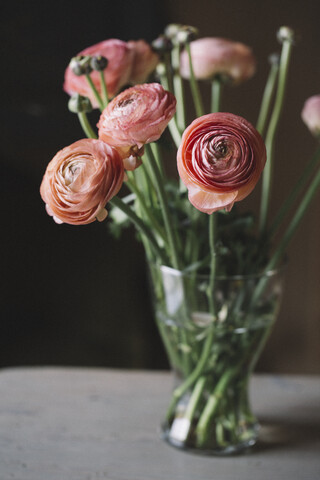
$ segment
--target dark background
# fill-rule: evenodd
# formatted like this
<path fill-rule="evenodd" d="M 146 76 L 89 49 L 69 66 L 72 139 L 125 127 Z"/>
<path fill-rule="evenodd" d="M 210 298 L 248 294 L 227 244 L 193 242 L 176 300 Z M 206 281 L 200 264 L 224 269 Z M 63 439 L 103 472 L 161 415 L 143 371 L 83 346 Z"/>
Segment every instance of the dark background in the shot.
<path fill-rule="evenodd" d="M 315 148 L 315 142 L 300 120 L 300 114 L 305 98 L 320 92 L 319 27 L 320 6 L 312 1 L 269 1 L 264 3 L 250 0 L 217 2 L 198 0 L 152 2 L 144 0 L 128 1 L 54 1 L 11 1 L 1 8 L 1 190 L 1 279 L 0 366 L 52 364 L 59 365 L 87 365 L 136 368 L 167 368 L 167 361 L 154 324 L 148 296 L 143 252 L 131 229 L 118 241 L 109 234 L 106 223 L 81 226 L 56 225 L 46 213 L 38 190 L 47 164 L 57 151 L 84 136 L 76 119 L 67 109 L 67 96 L 62 90 L 64 71 L 71 57 L 87 46 L 108 38 L 152 40 L 160 34 L 167 23 L 174 22 L 192 24 L 200 28 L 200 36 L 221 36 L 244 42 L 252 47 L 258 59 L 258 70 L 255 78 L 238 88 L 231 88 L 225 93 L 223 107 L 255 122 L 268 68 L 267 56 L 279 48 L 275 35 L 279 25 L 288 24 L 300 31 L 301 39 L 294 52 L 285 112 L 280 130 L 275 171 L 276 185 L 273 193 L 271 215 L 275 212 L 280 201 L 300 174 L 302 167 Z M 319 199 L 318 195 L 289 251 L 290 261 L 287 274 L 287 287 L 282 310 L 276 328 L 259 364 L 259 370 L 287 372 L 319 373 L 320 310 Z M 258 191 L 247 203 L 255 208 Z"/>

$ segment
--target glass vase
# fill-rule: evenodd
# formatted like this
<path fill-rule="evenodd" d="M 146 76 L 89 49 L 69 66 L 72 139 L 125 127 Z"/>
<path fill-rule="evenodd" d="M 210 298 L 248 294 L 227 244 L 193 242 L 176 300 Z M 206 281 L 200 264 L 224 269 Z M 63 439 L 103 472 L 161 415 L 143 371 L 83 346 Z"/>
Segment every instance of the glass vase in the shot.
<path fill-rule="evenodd" d="M 283 269 L 268 272 L 260 275 L 238 276 L 212 279 L 205 275 L 187 274 L 165 266 L 150 265 L 150 272 L 156 321 L 174 374 L 175 383 L 163 424 L 163 436 L 173 446 L 201 453 L 221 455 L 237 453 L 254 445 L 258 437 L 259 424 L 250 407 L 248 392 L 250 376 L 268 337 L 278 313 L 283 285 Z"/>

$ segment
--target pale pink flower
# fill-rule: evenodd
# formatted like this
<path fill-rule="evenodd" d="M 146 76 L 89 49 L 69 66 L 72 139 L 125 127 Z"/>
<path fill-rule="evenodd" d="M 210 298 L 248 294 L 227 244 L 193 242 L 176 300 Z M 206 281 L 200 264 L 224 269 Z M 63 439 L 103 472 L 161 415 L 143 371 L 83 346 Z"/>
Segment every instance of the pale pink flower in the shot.
<path fill-rule="evenodd" d="M 101 221 L 106 218 L 107 212 L 104 207 L 109 200 L 118 193 L 124 178 L 124 169 L 122 160 L 117 150 L 99 140 L 89 139 L 82 139 L 58 152 L 48 165 L 40 189 L 41 196 L 46 205 L 47 212 L 58 223 L 66 223 L 76 225 L 87 224 L 97 220 Z"/>
<path fill-rule="evenodd" d="M 134 51 L 134 55 L 132 63 L 132 68 L 129 80 L 129 84 L 135 84 L 144 83 L 148 78 L 150 74 L 154 71 L 156 67 L 159 62 L 159 58 L 158 54 L 153 51 L 149 44 L 142 40 L 136 41 L 129 41 L 128 46 Z"/>
<path fill-rule="evenodd" d="M 109 97 L 115 96 L 120 90 L 124 86 L 128 84 L 132 68 L 132 64 L 135 53 L 133 49 L 129 47 L 127 43 L 117 39 L 108 39 L 85 49 L 78 54 L 78 56 L 105 56 L 108 60 L 108 66 L 104 71 L 104 75 Z M 74 74 L 68 66 L 65 72 L 64 89 L 70 95 L 77 93 L 90 99 L 93 106 L 98 107 L 97 102 L 87 81 L 84 75 L 78 76 Z M 100 73 L 94 70 L 90 75 L 97 90 L 101 93 Z"/>
<path fill-rule="evenodd" d="M 320 137 L 320 95 L 314 95 L 306 100 L 301 113 L 302 119 L 313 135 Z"/>
<path fill-rule="evenodd" d="M 173 94 L 163 89 L 161 85 L 157 83 L 144 84 L 137 85 L 126 90 L 121 93 L 111 101 L 102 113 L 98 124 L 99 132 L 99 138 L 109 144 L 118 147 L 124 147 L 136 145 L 140 148 L 145 144 L 155 141 L 160 137 L 169 122 L 175 113 L 176 105 L 176 100 Z"/>
<path fill-rule="evenodd" d="M 266 149 L 261 136 L 251 124 L 243 118 L 230 113 L 212 113 L 198 118 L 189 125 L 183 134 L 181 145 L 178 150 L 177 159 L 178 170 L 181 179 L 188 189 L 189 201 L 199 210 L 209 214 L 221 209 L 231 210 L 234 203 L 243 199 L 253 190 L 263 170 L 266 160 Z"/>
<path fill-rule="evenodd" d="M 238 42 L 234 42 L 223 38 L 206 37 L 198 39 L 190 43 L 192 63 L 194 74 L 197 79 L 211 79 L 218 75 L 228 77 L 235 85 L 250 78 L 255 72 L 256 62 L 251 50 L 248 46 Z M 188 53 L 185 49 L 181 54 L 180 61 L 180 71 L 183 78 L 190 78 L 190 70 Z"/>

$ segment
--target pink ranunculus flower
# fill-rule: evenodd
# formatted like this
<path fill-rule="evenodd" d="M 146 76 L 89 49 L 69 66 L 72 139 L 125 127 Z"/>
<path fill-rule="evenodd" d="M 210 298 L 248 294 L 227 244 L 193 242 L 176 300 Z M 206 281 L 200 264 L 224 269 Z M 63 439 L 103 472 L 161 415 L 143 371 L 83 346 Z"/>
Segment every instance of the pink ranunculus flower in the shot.
<path fill-rule="evenodd" d="M 212 113 L 198 118 L 189 125 L 183 134 L 182 141 L 177 154 L 177 164 L 180 177 L 188 189 L 189 201 L 199 210 L 209 214 L 222 209 L 231 210 L 234 203 L 243 199 L 253 190 L 263 170 L 266 160 L 266 149 L 262 138 L 255 128 L 243 118 L 230 113 Z"/>
<path fill-rule="evenodd" d="M 306 100 L 303 107 L 301 114 L 302 119 L 313 135 L 320 137 L 320 95 L 314 95 Z"/>
<path fill-rule="evenodd" d="M 58 223 L 66 223 L 74 225 L 88 224 L 96 220 L 102 221 L 107 217 L 105 206 L 110 199 L 117 194 L 124 180 L 124 169 L 122 159 L 117 150 L 99 140 L 89 139 L 82 139 L 59 151 L 48 165 L 40 189 L 41 196 L 46 205 L 47 212 Z"/>
<path fill-rule="evenodd" d="M 235 84 L 240 83 L 248 79 L 255 73 L 256 65 L 255 57 L 249 47 L 241 43 L 221 38 L 205 37 L 196 40 L 190 43 L 192 63 L 194 74 L 197 79 L 211 79 L 219 75 L 227 77 Z M 183 78 L 190 78 L 190 70 L 188 53 L 184 50 L 181 54 L 180 61 L 180 71 Z"/>
<path fill-rule="evenodd" d="M 134 51 L 134 55 L 132 63 L 132 68 L 129 80 L 129 84 L 135 84 L 144 83 L 148 78 L 150 74 L 154 71 L 156 67 L 159 62 L 159 55 L 153 51 L 149 44 L 143 40 L 139 40 L 135 41 L 129 41 L 128 46 Z"/>
<path fill-rule="evenodd" d="M 124 85 L 128 84 L 132 68 L 132 64 L 135 53 L 133 49 L 129 47 L 127 43 L 117 39 L 108 39 L 85 49 L 78 54 L 78 56 L 97 56 L 101 55 L 108 59 L 108 65 L 104 72 L 104 76 L 106 83 L 108 94 L 111 98 L 117 94 Z M 84 75 L 78 76 L 74 74 L 68 66 L 65 72 L 64 89 L 70 95 L 77 93 L 90 99 L 94 108 L 98 107 L 97 102 L 87 81 Z M 90 75 L 97 90 L 101 94 L 100 73 L 94 70 Z"/>
<path fill-rule="evenodd" d="M 136 145 L 140 148 L 145 144 L 159 139 L 167 125 L 175 113 L 176 107 L 176 100 L 173 94 L 163 89 L 161 85 L 157 83 L 144 84 L 137 85 L 126 90 L 121 93 L 111 101 L 101 114 L 98 125 L 99 131 L 99 138 L 109 144 L 118 147 L 124 147 Z"/>

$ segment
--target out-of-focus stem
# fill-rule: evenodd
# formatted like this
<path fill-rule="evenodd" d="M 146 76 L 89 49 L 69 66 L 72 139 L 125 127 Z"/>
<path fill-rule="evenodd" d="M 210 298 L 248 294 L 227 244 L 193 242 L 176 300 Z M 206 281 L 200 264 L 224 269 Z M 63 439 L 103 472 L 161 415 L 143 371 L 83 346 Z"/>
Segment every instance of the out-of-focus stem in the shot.
<path fill-rule="evenodd" d="M 274 106 L 266 136 L 267 162 L 263 173 L 262 192 L 260 215 L 260 221 L 259 230 L 261 235 L 264 235 L 266 231 L 268 211 L 271 191 L 272 172 L 274 148 L 274 141 L 283 107 L 287 79 L 290 59 L 293 45 L 289 40 L 284 40 L 283 43 L 280 62 L 277 93 Z"/>

